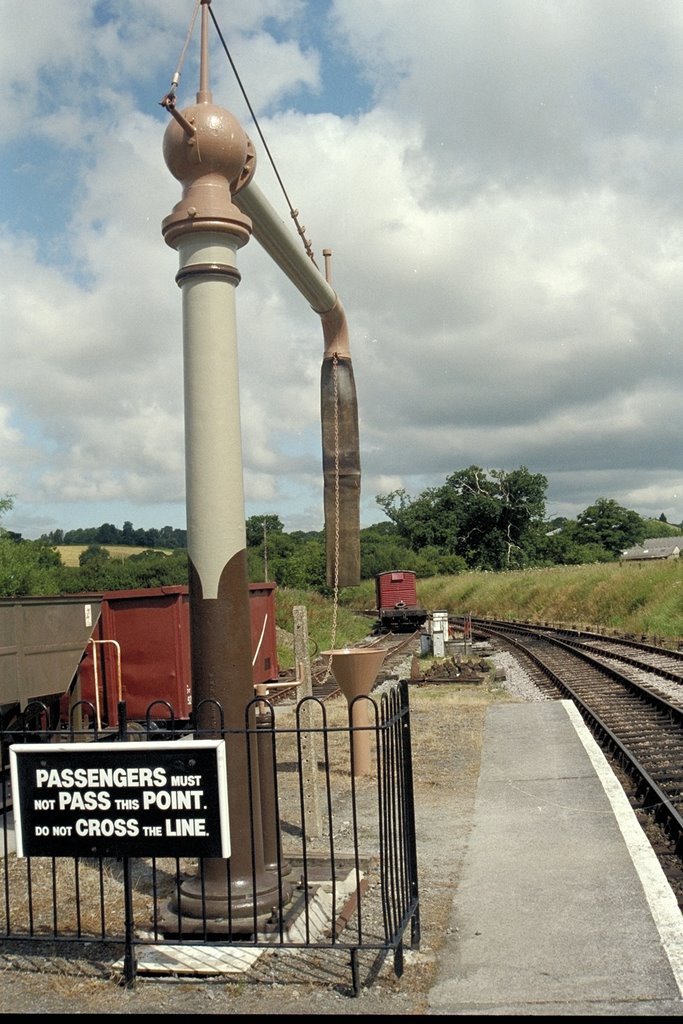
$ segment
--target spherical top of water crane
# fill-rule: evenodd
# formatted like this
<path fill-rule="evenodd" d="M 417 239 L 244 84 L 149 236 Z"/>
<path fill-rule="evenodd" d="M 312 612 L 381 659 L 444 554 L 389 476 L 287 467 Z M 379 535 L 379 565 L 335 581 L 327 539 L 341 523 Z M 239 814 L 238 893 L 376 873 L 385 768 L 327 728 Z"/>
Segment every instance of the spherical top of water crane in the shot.
<path fill-rule="evenodd" d="M 247 159 L 249 143 L 248 137 L 235 117 L 228 111 L 209 102 L 202 102 L 183 110 L 182 115 L 195 131 L 190 136 L 174 118 L 170 121 L 165 132 L 163 142 L 163 155 L 170 172 L 186 189 L 199 179 L 212 176 L 223 178 L 230 184 L 237 181 L 242 173 Z"/>

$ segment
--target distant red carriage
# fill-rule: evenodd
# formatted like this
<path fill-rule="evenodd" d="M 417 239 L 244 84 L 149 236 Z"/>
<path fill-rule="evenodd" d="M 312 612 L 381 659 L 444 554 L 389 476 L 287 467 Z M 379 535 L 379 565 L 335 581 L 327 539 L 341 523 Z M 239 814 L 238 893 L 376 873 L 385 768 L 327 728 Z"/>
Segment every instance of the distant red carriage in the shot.
<path fill-rule="evenodd" d="M 375 582 L 376 586 L 376 603 L 379 622 L 382 629 L 394 632 L 413 631 L 421 628 L 428 617 L 428 612 L 418 603 L 415 572 L 403 570 L 391 570 L 377 574 Z"/>

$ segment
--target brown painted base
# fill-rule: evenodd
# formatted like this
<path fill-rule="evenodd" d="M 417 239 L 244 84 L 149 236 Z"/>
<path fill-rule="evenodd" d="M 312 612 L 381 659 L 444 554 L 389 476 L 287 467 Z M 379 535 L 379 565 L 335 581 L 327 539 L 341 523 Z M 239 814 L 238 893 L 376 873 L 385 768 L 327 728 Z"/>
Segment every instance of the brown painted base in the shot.
<path fill-rule="evenodd" d="M 160 914 L 160 926 L 166 934 L 208 934 L 227 937 L 252 935 L 263 930 L 269 921 L 278 916 L 278 908 L 287 906 L 292 897 L 292 885 L 285 881 L 279 884 L 275 875 L 268 875 L 270 886 L 254 895 L 251 891 L 247 894 L 243 889 L 228 894 L 226 883 L 218 888 L 212 883 L 198 876 L 189 879 L 180 886 L 179 898 L 172 898 Z"/>

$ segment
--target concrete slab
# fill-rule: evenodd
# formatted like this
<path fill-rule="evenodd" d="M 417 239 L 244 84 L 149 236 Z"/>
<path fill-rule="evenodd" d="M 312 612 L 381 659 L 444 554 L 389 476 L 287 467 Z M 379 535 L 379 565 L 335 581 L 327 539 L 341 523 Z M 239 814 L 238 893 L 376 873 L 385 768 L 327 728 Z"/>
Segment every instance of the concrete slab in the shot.
<path fill-rule="evenodd" d="M 488 713 L 474 818 L 462 876 L 455 898 L 448 947 L 442 951 L 440 975 L 430 995 L 430 1013 L 543 1014 L 639 1013 L 649 1003 L 658 1014 L 683 1014 L 683 919 L 675 898 L 616 778 L 571 701 L 492 706 Z"/>

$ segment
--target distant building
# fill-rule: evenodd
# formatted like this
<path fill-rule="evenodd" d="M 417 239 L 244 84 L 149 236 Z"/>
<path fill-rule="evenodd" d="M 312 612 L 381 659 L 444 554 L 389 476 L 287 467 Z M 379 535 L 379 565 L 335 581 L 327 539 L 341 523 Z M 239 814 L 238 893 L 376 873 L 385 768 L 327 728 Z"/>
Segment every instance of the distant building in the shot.
<path fill-rule="evenodd" d="M 680 557 L 681 550 L 683 550 L 683 536 L 669 536 L 648 539 L 644 540 L 641 545 L 637 545 L 622 552 L 621 560 L 641 561 L 663 559 L 675 559 Z"/>

